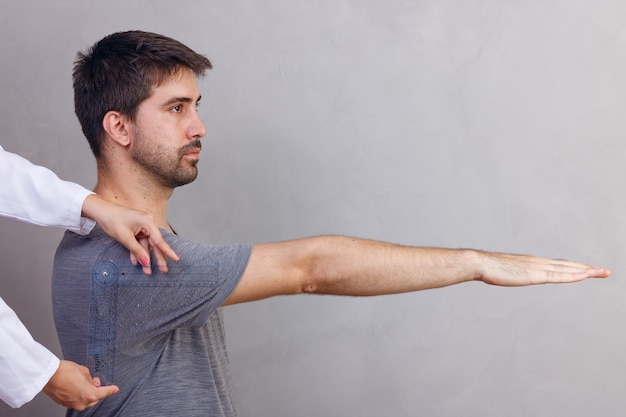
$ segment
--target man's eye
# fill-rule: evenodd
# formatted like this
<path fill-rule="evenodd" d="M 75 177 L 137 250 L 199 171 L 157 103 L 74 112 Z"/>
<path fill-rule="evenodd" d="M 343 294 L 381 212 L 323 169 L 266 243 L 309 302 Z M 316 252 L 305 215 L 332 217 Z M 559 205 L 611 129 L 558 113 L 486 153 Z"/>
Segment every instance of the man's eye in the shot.
<path fill-rule="evenodd" d="M 177 105 L 172 108 L 173 111 L 178 113 L 179 112 L 182 110 L 182 106 L 181 105 Z"/>

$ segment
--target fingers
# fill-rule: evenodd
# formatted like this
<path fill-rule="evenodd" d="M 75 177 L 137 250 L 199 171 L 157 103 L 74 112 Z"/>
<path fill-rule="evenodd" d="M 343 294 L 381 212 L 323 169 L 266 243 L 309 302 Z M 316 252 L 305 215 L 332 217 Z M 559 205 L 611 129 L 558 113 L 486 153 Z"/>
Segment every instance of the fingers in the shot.
<path fill-rule="evenodd" d="M 149 275 L 152 271 L 149 255 L 151 248 L 158 268 L 162 272 L 168 272 L 167 257 L 177 262 L 180 258 L 176 253 L 167 243 L 163 238 L 158 228 L 154 227 L 143 228 L 125 245 L 130 251 L 130 259 L 134 266 L 137 262 L 141 263 L 143 272 Z"/>
<path fill-rule="evenodd" d="M 151 274 L 151 268 L 149 255 L 148 238 L 137 238 L 133 235 L 125 242 L 120 242 L 129 249 L 130 253 L 130 260 L 133 265 L 137 265 L 138 260 L 142 266 L 143 272 L 147 274 Z"/>
<path fill-rule="evenodd" d="M 157 247 L 153 246 L 153 254 L 156 261 L 157 266 L 160 271 L 165 273 L 168 272 L 168 268 L 166 259 L 164 253 Z"/>
<path fill-rule="evenodd" d="M 607 268 L 593 266 L 589 268 L 588 273 L 588 278 L 606 278 L 610 276 L 611 274 L 611 270 Z"/>
<path fill-rule="evenodd" d="M 559 282 L 571 282 L 591 278 L 605 278 L 610 276 L 611 272 L 608 268 L 593 266 L 565 260 L 545 260 L 547 263 L 547 273 L 549 279 Z"/>
<path fill-rule="evenodd" d="M 166 257 L 176 261 L 180 259 L 176 253 L 163 238 L 158 228 L 156 226 L 142 229 L 140 235 L 137 239 L 143 248 L 149 253 L 150 249 L 152 250 L 158 269 L 162 272 L 167 273 L 168 269 Z M 151 274 L 151 269 L 149 259 L 147 263 L 142 263 L 144 273 Z"/>
<path fill-rule="evenodd" d="M 180 259 L 176 253 L 167 243 L 162 237 L 158 229 L 156 234 L 151 234 L 149 241 L 155 257 L 157 262 L 158 267 L 161 272 L 167 272 L 168 270 L 166 259 L 166 257 L 176 261 Z"/>
<path fill-rule="evenodd" d="M 150 260 L 149 255 L 144 258 L 140 260 L 141 266 L 142 264 L 142 269 L 145 274 L 150 275 L 152 272 L 151 264 Z M 150 252 L 149 245 L 149 241 L 147 237 L 137 237 L 137 241 L 147 254 L 151 253 Z"/>
<path fill-rule="evenodd" d="M 134 266 L 139 262 L 142 266 L 143 273 L 150 275 L 152 271 L 149 254 L 151 249 L 156 261 L 157 266 L 161 272 L 168 272 L 168 269 L 166 257 L 176 261 L 180 259 L 174 250 L 165 242 L 157 226 L 151 227 L 142 227 L 125 246 L 130 250 L 130 259 Z"/>
<path fill-rule="evenodd" d="M 606 268 L 588 265 L 573 261 L 552 259 L 523 255 L 497 254 L 490 256 L 491 261 L 487 263 L 488 267 L 481 279 L 490 284 L 509 286 L 530 285 L 552 283 L 569 283 L 581 281 L 590 278 L 607 278 L 612 272 Z"/>
<path fill-rule="evenodd" d="M 167 243 L 162 237 L 160 232 L 157 228 L 156 233 L 151 233 L 149 238 L 151 246 L 153 250 L 158 250 L 163 260 L 167 257 L 172 260 L 177 261 L 180 259 L 176 253 Z"/>
<path fill-rule="evenodd" d="M 587 266 L 587 265 L 567 263 L 568 264 L 557 263 L 555 264 L 551 264 L 537 271 L 538 272 L 537 279 L 534 283 L 569 283 L 578 282 L 590 278 L 605 278 L 609 276 L 611 272 L 606 268 Z"/>

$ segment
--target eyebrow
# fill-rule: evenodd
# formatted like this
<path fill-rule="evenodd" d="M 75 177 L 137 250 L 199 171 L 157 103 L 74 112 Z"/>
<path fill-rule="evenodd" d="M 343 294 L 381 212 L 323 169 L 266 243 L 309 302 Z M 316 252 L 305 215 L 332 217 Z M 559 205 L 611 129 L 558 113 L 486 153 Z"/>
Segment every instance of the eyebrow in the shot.
<path fill-rule="evenodd" d="M 193 102 L 193 99 L 189 97 L 172 97 L 164 103 L 161 106 L 166 107 L 176 103 L 189 103 Z M 195 102 L 198 103 L 201 101 L 202 96 L 200 95 L 199 95 Z"/>

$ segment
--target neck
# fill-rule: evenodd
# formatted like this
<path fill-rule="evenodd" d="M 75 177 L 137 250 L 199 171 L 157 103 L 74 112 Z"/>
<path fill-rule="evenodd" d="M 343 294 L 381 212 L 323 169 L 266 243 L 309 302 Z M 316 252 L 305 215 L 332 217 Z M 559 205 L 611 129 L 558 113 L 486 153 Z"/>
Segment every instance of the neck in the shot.
<path fill-rule="evenodd" d="M 94 190 L 98 195 L 108 201 L 151 214 L 157 226 L 171 232 L 172 231 L 167 221 L 167 206 L 169 199 L 173 193 L 173 189 L 156 185 L 154 182 L 148 181 L 139 172 L 128 172 L 120 170 L 110 170 L 98 163 L 98 181 Z"/>

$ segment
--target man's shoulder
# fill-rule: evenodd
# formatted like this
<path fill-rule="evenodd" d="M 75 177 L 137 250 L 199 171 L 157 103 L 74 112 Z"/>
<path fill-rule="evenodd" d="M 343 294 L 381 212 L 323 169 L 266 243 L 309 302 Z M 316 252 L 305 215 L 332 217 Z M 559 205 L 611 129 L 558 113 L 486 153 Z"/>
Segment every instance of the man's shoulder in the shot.
<path fill-rule="evenodd" d="M 66 231 L 63 236 L 57 247 L 54 260 L 55 265 L 62 264 L 75 269 L 79 262 L 84 265 L 92 264 L 99 258 L 108 252 L 108 256 L 117 257 L 116 252 L 123 253 L 123 251 L 128 252 L 125 248 L 112 238 L 105 233 L 97 225 L 88 235 L 80 235 L 70 231 Z"/>
<path fill-rule="evenodd" d="M 91 231 L 91 232 L 85 235 L 81 235 L 68 230 L 64 234 L 58 246 L 60 248 L 67 248 L 74 249 L 86 246 L 101 245 L 107 245 L 116 241 L 105 233 L 97 224 Z"/>

